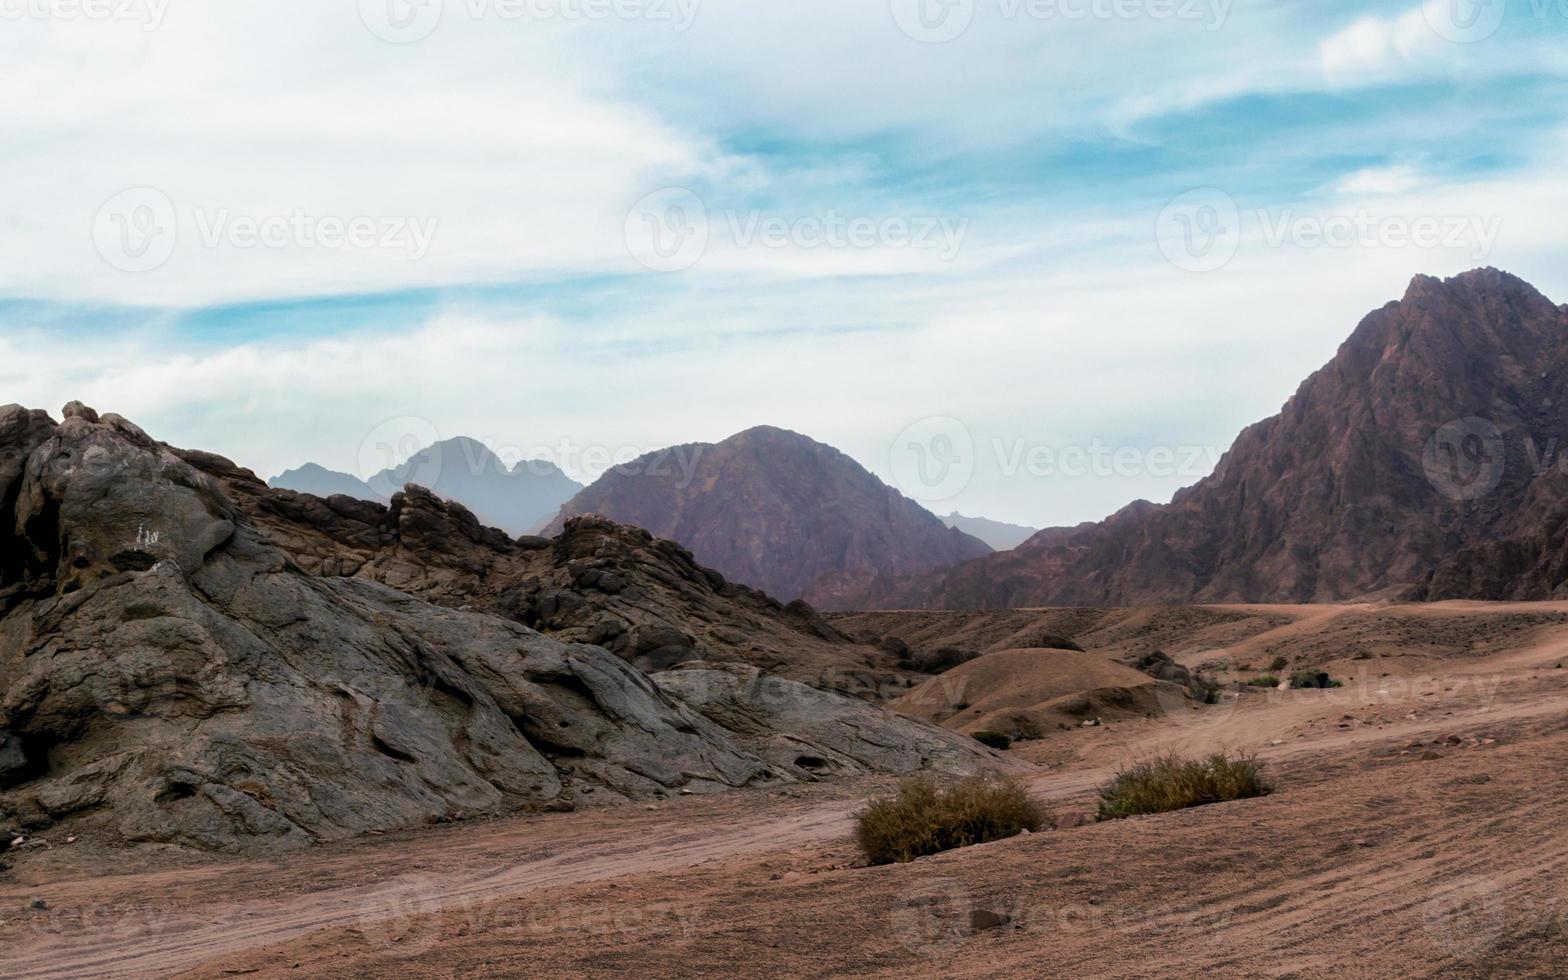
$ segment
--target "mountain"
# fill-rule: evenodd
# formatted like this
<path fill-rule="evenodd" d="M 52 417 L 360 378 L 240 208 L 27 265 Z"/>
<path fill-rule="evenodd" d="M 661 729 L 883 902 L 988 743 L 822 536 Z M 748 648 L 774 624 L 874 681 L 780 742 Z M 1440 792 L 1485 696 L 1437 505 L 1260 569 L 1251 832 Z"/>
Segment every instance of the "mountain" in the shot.
<path fill-rule="evenodd" d="M 542 460 L 524 460 L 510 468 L 482 443 L 462 436 L 433 444 L 403 463 L 368 479 L 371 490 L 388 498 L 411 481 L 425 487 L 442 497 L 462 503 L 482 521 L 516 535 L 534 532 L 583 488 L 553 463 Z"/>
<path fill-rule="evenodd" d="M 558 542 L 515 541 L 423 489 L 395 494 L 389 506 L 275 490 L 224 458 L 161 444 L 125 418 L 71 403 L 58 424 L 43 412 L 0 405 L 0 836 L 78 839 L 232 851 L 269 850 L 519 810 L 557 810 L 872 772 L 972 772 L 988 761 L 978 743 L 829 690 L 820 690 L 723 658 L 662 672 L 650 661 L 675 639 L 647 629 L 657 610 L 698 608 L 743 640 L 755 621 L 768 620 L 775 636 L 812 628 L 824 648 L 844 642 L 805 609 L 787 610 L 708 575 L 678 549 L 631 531 L 585 521 Z M 644 619 L 623 624 L 636 642 L 619 650 L 544 636 L 504 610 L 567 622 L 590 606 L 589 591 L 622 599 Z M 539 579 L 553 566 L 574 588 Z M 618 634 L 602 631 L 596 642 L 614 646 Z"/>
<path fill-rule="evenodd" d="M 1178 493 L 1168 506 L 1137 501 L 1100 523 L 1043 531 L 1015 549 L 938 572 L 873 582 L 850 600 L 868 608 L 957 608 L 1205 602 L 1330 601 L 1381 593 L 1432 596 L 1514 594 L 1522 576 L 1534 575 L 1528 594 L 1559 594 L 1567 565 L 1562 550 L 1564 478 L 1555 465 L 1538 476 L 1542 456 L 1563 446 L 1568 429 L 1568 313 L 1524 281 L 1496 269 L 1480 269 L 1446 280 L 1417 276 L 1402 298 L 1366 316 L 1330 362 L 1306 380 L 1278 414 L 1244 430 L 1211 476 Z"/>
<path fill-rule="evenodd" d="M 482 443 L 464 436 L 432 444 L 402 463 L 374 475 L 366 481 L 310 463 L 270 480 L 271 487 L 326 497 L 341 494 L 363 500 L 385 502 L 411 482 L 427 488 L 444 498 L 461 503 L 487 525 L 498 527 L 514 536 L 535 532 L 583 487 L 552 463 L 542 460 L 525 460 L 510 468 Z"/>
<path fill-rule="evenodd" d="M 716 444 L 689 444 L 655 452 L 613 469 L 565 505 L 551 527 L 558 530 L 570 516 L 593 513 L 643 528 L 688 547 L 699 561 L 732 578 L 786 599 L 804 597 L 825 607 L 836 606 L 836 594 L 874 576 L 911 574 L 989 554 L 989 546 L 955 529 L 883 483 L 843 453 L 794 432 L 765 426 L 751 429 Z"/>
<path fill-rule="evenodd" d="M 980 540 L 996 551 L 1011 550 L 1038 533 L 1040 529 L 996 521 L 985 518 L 964 516 L 955 511 L 942 518 L 943 523 Z"/>
<path fill-rule="evenodd" d="M 311 494 L 324 498 L 339 494 L 365 500 L 379 500 L 384 502 L 387 498 L 378 494 L 365 482 L 349 474 L 327 469 L 315 463 L 307 463 L 300 467 L 286 471 L 269 481 L 269 485 L 276 488 Z"/>

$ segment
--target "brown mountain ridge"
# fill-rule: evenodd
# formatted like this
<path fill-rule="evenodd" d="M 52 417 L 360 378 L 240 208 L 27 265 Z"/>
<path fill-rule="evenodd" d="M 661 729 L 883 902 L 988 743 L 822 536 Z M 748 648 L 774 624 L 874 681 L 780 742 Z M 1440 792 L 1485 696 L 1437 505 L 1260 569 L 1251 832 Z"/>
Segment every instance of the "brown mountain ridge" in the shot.
<path fill-rule="evenodd" d="M 989 554 L 990 546 L 952 527 L 875 477 L 847 455 L 797 433 L 769 426 L 751 428 L 716 444 L 694 443 L 658 451 L 612 469 L 568 503 L 544 533 L 557 534 L 570 517 L 591 513 L 640 527 L 688 547 L 700 562 L 731 578 L 785 599 L 802 598 L 829 606 L 839 605 L 834 596 L 850 582 L 857 586 L 876 576 L 897 576 L 922 572 Z"/>

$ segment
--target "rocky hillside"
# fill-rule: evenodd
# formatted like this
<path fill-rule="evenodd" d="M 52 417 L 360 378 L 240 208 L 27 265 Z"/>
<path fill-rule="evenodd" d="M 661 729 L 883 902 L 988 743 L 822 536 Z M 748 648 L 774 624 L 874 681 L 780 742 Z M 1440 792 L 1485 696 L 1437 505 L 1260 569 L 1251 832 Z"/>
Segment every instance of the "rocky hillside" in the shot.
<path fill-rule="evenodd" d="M 59 826 L 103 840 L 232 849 L 302 844 L 362 833 L 526 808 L 566 809 L 627 799 L 870 771 L 971 770 L 986 760 L 973 743 L 847 697 L 768 675 L 745 663 L 687 663 L 682 671 L 649 674 L 634 664 L 640 651 L 564 642 L 482 608 L 486 595 L 552 615 L 544 584 L 508 579 L 509 560 L 546 551 L 582 587 L 600 550 L 587 530 L 563 550 L 515 541 L 428 494 L 395 497 L 391 507 L 275 492 L 219 456 L 173 450 L 122 418 L 72 403 L 61 422 L 17 406 L 0 407 L 0 832 Z M 594 587 L 614 594 L 604 565 Z M 688 583 L 674 575 L 666 586 L 681 593 Z"/>
<path fill-rule="evenodd" d="M 305 571 L 330 578 L 347 577 L 380 583 L 445 606 L 479 608 L 508 617 L 563 641 L 600 644 L 645 669 L 695 661 L 748 664 L 782 676 L 831 687 L 850 687 L 872 692 L 898 679 L 886 670 L 892 659 L 843 637 L 804 602 L 785 604 L 698 564 L 684 547 L 640 529 L 590 515 L 571 519 L 556 537 L 512 537 L 481 524 L 469 510 L 417 486 L 394 495 L 388 507 L 340 496 L 325 499 L 267 487 L 246 470 L 211 454 L 172 450 L 221 483 L 227 496 Z"/>
<path fill-rule="evenodd" d="M 1430 596 L 1556 594 L 1564 579 L 1562 478 L 1556 467 L 1538 477 L 1542 454 L 1556 453 L 1568 431 L 1568 314 L 1527 283 L 1493 268 L 1443 280 L 1417 276 L 1401 299 L 1367 316 L 1329 364 L 1308 378 L 1279 414 L 1244 430 L 1213 474 L 1161 506 L 1138 501 L 1101 523 L 1043 531 L 1018 548 L 930 575 L 880 581 L 853 598 L 866 608 L 996 608 L 1008 606 L 1337 600 L 1388 590 Z"/>
<path fill-rule="evenodd" d="M 610 471 L 562 508 L 553 530 L 575 515 L 596 514 L 643 528 L 688 547 L 701 562 L 732 578 L 784 598 L 805 597 L 814 603 L 832 608 L 841 589 L 875 576 L 921 572 L 988 554 L 991 548 L 973 537 L 945 526 L 942 521 L 876 478 L 848 456 L 801 435 L 772 427 L 757 427 L 715 444 L 690 444 L 656 452 Z"/>

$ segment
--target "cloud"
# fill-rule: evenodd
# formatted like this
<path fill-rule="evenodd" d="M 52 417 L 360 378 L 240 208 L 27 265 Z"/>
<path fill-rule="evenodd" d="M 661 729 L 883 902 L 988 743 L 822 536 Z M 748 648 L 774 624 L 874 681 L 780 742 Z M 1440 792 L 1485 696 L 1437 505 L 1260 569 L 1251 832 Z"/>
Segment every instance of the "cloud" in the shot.
<path fill-rule="evenodd" d="M 1319 43 L 1319 57 L 1325 78 L 1335 84 L 1356 83 L 1401 73 L 1416 67 L 1426 67 L 1443 53 L 1446 44 L 1432 29 L 1420 7 L 1391 18 L 1363 17 Z"/>
<path fill-rule="evenodd" d="M 1361 169 L 1346 175 L 1337 182 L 1335 189 L 1340 195 L 1386 195 L 1406 193 L 1428 182 L 1429 178 L 1416 166 L 1405 164 Z"/>

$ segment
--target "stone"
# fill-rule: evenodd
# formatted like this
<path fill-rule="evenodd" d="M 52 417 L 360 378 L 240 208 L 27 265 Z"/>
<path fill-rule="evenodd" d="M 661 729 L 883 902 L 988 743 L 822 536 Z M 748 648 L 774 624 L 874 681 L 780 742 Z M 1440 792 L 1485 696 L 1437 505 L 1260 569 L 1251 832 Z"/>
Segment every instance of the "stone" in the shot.
<path fill-rule="evenodd" d="M 971 929 L 976 932 L 992 930 L 1008 926 L 1012 921 L 1011 915 L 982 909 L 975 909 L 971 911 L 970 921 Z"/>
<path fill-rule="evenodd" d="M 680 580 L 681 553 L 602 521 L 583 519 L 548 550 L 526 552 L 466 510 L 412 485 L 386 505 L 271 489 L 221 456 L 171 449 L 117 417 L 71 407 L 62 423 L 16 406 L 0 408 L 0 814 L 23 831 L 64 824 L 71 835 L 249 853 L 518 810 L 570 810 L 575 786 L 634 800 L 820 777 L 835 770 L 972 772 L 988 763 L 969 740 L 799 683 L 787 691 L 795 705 L 764 706 L 721 686 L 692 702 L 611 651 L 568 639 L 551 638 L 508 616 L 498 597 L 510 589 L 548 615 L 581 622 L 584 629 L 606 614 L 549 575 L 586 549 L 626 548 L 624 569 L 651 567 Z M 754 620 L 828 658 L 839 648 L 773 621 L 749 594 L 713 597 L 719 621 Z M 667 622 L 634 620 L 639 645 L 695 651 L 695 637 Z"/>

